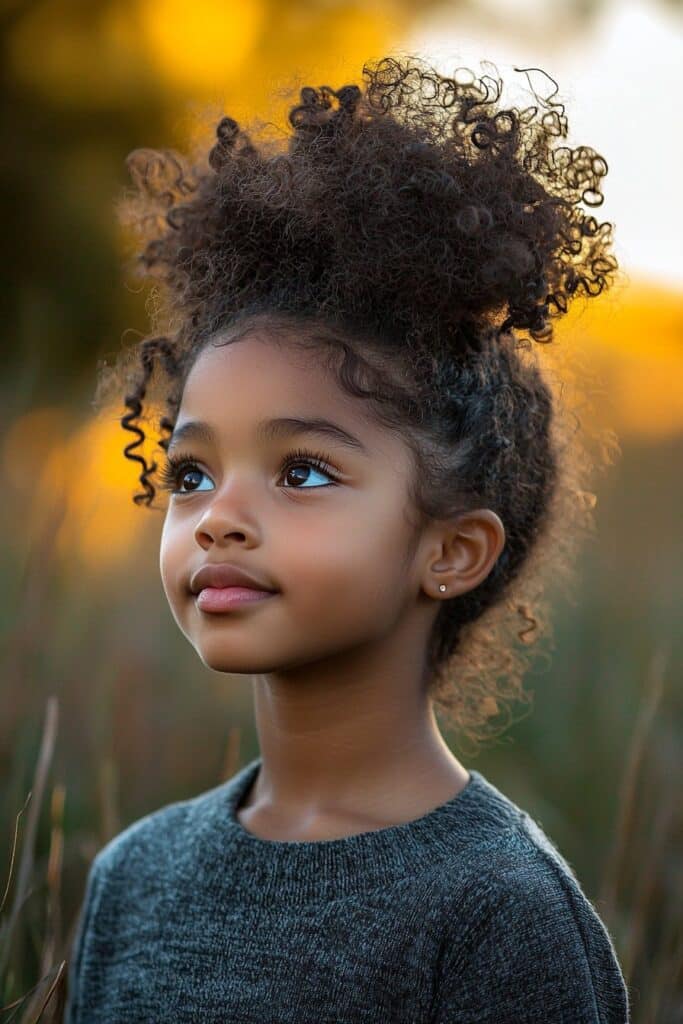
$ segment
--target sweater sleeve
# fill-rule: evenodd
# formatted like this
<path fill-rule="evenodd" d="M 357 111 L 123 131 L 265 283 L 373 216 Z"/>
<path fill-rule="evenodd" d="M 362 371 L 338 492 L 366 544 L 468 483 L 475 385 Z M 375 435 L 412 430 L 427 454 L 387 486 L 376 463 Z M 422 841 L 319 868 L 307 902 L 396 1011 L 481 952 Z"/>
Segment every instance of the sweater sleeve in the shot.
<path fill-rule="evenodd" d="M 79 915 L 77 927 L 68 964 L 67 996 L 64 1014 L 64 1024 L 81 1024 L 84 1019 L 82 1005 L 82 972 L 84 953 L 86 949 L 93 920 L 101 897 L 102 875 L 102 861 L 98 854 L 91 864 L 87 879 L 85 892 Z"/>
<path fill-rule="evenodd" d="M 596 911 L 580 890 L 576 892 L 550 868 L 532 873 L 526 869 L 486 884 L 472 899 L 478 906 L 475 921 L 459 935 L 451 935 L 443 955 L 432 1024 L 630 1024 L 628 994 L 611 939 Z"/>

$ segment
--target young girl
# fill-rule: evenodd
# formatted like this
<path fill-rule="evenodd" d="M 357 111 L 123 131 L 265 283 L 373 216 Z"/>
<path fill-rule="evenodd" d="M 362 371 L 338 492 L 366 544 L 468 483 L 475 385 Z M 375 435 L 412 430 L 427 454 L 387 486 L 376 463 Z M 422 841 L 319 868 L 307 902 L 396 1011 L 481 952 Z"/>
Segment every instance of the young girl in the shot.
<path fill-rule="evenodd" d="M 173 617 L 206 666 L 252 676 L 260 756 L 212 790 L 148 814 L 109 842 L 92 863 L 69 973 L 68 1024 L 169 1021 L 287 1024 L 587 1022 L 621 1024 L 629 1019 L 627 991 L 610 936 L 571 868 L 536 822 L 476 769 L 466 769 L 446 746 L 433 715 L 437 706 L 469 737 L 483 737 L 487 721 L 519 693 L 523 662 L 512 643 L 538 633 L 538 566 L 559 566 L 586 507 L 577 484 L 578 448 L 532 341 L 550 341 L 551 318 L 565 312 L 573 295 L 597 296 L 615 277 L 610 231 L 582 207 L 599 204 L 606 163 L 592 148 L 560 146 L 568 130 L 562 105 L 547 97 L 524 109 L 502 107 L 499 79 L 441 75 L 417 58 L 389 57 L 363 68 L 364 86 L 302 88 L 286 144 L 264 137 L 257 146 L 230 117 L 222 117 L 207 162 L 141 149 L 128 158 L 136 189 L 122 204 L 144 235 L 140 261 L 160 284 L 154 332 L 101 377 L 98 399 L 123 388 L 127 410 L 121 425 L 136 436 L 124 453 L 142 466 L 136 502 L 153 503 L 156 465 L 141 456 L 143 399 L 167 402 L 158 426 L 165 458 L 160 481 L 169 494 L 161 541 L 160 574 Z"/>

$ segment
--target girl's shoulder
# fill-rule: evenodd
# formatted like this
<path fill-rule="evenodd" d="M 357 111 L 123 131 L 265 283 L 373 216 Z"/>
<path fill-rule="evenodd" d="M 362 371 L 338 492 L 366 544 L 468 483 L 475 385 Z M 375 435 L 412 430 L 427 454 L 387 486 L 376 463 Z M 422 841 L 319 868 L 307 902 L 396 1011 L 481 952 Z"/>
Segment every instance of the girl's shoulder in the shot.
<path fill-rule="evenodd" d="M 107 842 L 97 853 L 92 863 L 92 873 L 102 878 L 116 879 L 119 884 L 127 885 L 127 880 L 142 880 L 148 873 L 159 879 L 166 868 L 175 869 L 195 851 L 202 831 L 223 812 L 229 785 L 234 780 L 229 780 L 195 796 L 171 802 L 135 820 Z"/>
<path fill-rule="evenodd" d="M 595 903 L 588 897 L 573 866 L 539 822 L 483 776 L 477 773 L 481 819 L 485 824 L 472 841 L 463 846 L 454 843 L 453 856 L 444 858 L 432 869 L 431 880 L 441 892 L 446 914 L 456 903 L 460 915 L 467 906 L 469 921 L 509 919 L 513 929 L 525 928 L 523 922 L 531 918 L 552 928 L 562 927 L 581 941 L 589 951 L 598 946 L 612 948 L 611 940 Z"/>
<path fill-rule="evenodd" d="M 458 1020 L 458 1007 L 467 1006 L 475 1020 L 493 1021 L 565 1019 L 561 1013 L 573 1011 L 575 1021 L 603 1020 L 612 1024 L 625 1024 L 630 1019 L 629 995 L 613 940 L 596 904 L 586 894 L 572 866 L 541 827 L 528 813 L 518 808 L 516 819 L 496 835 L 469 846 L 465 864 L 459 856 L 440 864 L 431 879 L 430 892 L 441 938 L 440 1013 L 435 1020 Z"/>

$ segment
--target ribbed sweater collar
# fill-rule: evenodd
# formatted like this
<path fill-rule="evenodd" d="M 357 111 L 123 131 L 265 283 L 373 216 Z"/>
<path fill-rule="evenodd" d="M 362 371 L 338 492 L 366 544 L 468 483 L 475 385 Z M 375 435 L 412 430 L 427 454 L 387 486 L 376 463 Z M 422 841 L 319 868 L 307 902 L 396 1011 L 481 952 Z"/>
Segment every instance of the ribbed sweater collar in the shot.
<path fill-rule="evenodd" d="M 236 816 L 237 809 L 258 775 L 263 760 L 259 757 L 248 763 L 228 780 L 190 802 L 198 818 L 194 821 L 195 839 L 207 854 L 216 879 L 227 878 L 236 896 L 240 890 L 252 902 L 271 905 L 284 902 L 303 903 L 339 898 L 411 877 L 448 858 L 459 858 L 473 844 L 492 841 L 516 823 L 520 812 L 512 802 L 475 769 L 469 769 L 470 781 L 456 796 L 412 821 L 336 839 L 315 841 L 284 841 L 263 839 L 247 831 Z"/>

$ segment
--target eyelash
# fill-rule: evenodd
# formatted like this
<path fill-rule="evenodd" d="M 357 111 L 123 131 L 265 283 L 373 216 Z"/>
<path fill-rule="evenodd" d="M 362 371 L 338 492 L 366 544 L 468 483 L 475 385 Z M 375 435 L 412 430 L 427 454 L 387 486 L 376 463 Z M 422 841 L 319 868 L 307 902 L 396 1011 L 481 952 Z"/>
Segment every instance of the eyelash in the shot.
<path fill-rule="evenodd" d="M 160 485 L 162 489 L 167 490 L 174 494 L 184 495 L 202 492 L 182 491 L 177 489 L 179 476 L 191 468 L 203 473 L 198 464 L 199 460 L 192 453 L 182 456 L 172 454 L 166 455 L 166 461 L 159 474 Z M 333 473 L 324 453 L 311 451 L 304 449 L 296 449 L 285 456 L 280 468 L 280 474 L 285 473 L 292 465 L 306 464 L 330 477 L 334 483 L 338 483 L 338 479 Z M 297 487 L 288 487 L 287 490 L 303 490 L 320 489 L 319 485 L 315 488 Z"/>

